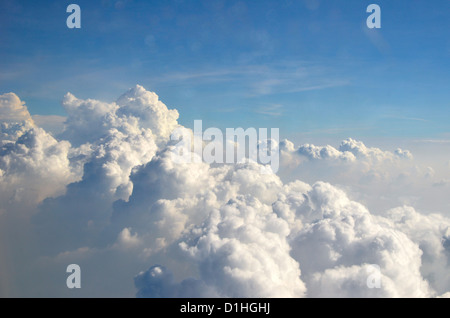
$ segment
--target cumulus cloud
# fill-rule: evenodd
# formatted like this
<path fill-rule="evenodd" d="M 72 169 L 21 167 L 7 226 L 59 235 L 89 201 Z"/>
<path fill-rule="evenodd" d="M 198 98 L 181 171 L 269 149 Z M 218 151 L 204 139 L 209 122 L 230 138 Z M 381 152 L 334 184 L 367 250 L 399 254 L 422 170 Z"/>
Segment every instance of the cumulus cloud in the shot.
<path fill-rule="evenodd" d="M 293 258 L 299 261 L 302 271 L 302 276 L 306 283 L 308 290 L 308 295 L 314 297 L 360 297 L 364 296 L 375 297 L 424 297 L 432 295 L 431 289 L 423 278 L 420 271 L 422 253 L 418 246 L 403 233 L 395 230 L 379 221 L 363 206 L 348 199 L 345 193 L 328 184 L 319 182 L 306 191 L 297 194 L 287 193 L 282 193 L 279 200 L 274 204 L 275 210 L 289 219 L 299 218 L 303 225 L 300 229 L 292 231 L 290 235 Z M 368 269 L 373 264 L 380 266 L 381 288 L 371 288 L 367 285 Z M 288 184 L 287 190 L 291 190 Z M 299 186 L 304 189 L 304 185 Z"/>
<path fill-rule="evenodd" d="M 372 183 L 382 181 L 389 181 L 402 173 L 405 173 L 405 168 L 410 168 L 413 166 L 412 161 L 413 157 L 410 151 L 399 148 L 393 152 L 383 150 L 373 147 L 368 147 L 362 142 L 350 138 L 341 142 L 340 146 L 336 148 L 330 145 L 322 146 L 318 146 L 311 144 L 305 144 L 301 145 L 296 148 L 292 142 L 288 140 L 282 141 L 280 145 L 282 169 L 281 174 L 290 175 L 296 178 L 300 177 L 305 178 L 310 182 L 322 180 L 334 182 L 338 179 L 343 181 L 348 180 L 350 184 L 367 183 Z M 311 175 L 307 175 L 309 171 L 312 171 Z"/>
<path fill-rule="evenodd" d="M 16 122 L 27 121 L 31 123 L 33 122 L 31 117 L 25 104 L 16 94 L 12 93 L 6 93 L 1 95 L 0 96 L 0 122 Z"/>
<path fill-rule="evenodd" d="M 41 129 L 39 128 L 31 128 L 23 133 L 15 142 L 7 143 L 0 148 L 0 168 L 2 172 L 1 181 L 3 202 L 14 201 L 31 202 L 39 202 L 45 198 L 59 194 L 64 190 L 64 186 L 76 178 L 76 174 L 72 171 L 68 157 L 70 144 L 65 141 L 58 141 Z"/>
<path fill-rule="evenodd" d="M 286 239 L 289 232 L 288 224 L 274 214 L 270 206 L 262 204 L 259 200 L 250 196 L 243 197 L 239 196 L 221 207 L 221 209 L 210 214 L 204 226 L 193 230 L 197 234 L 192 245 L 183 241 L 180 245 L 198 264 L 200 271 L 200 276 L 207 286 L 213 287 L 218 294 L 224 297 L 303 297 L 306 290 L 304 284 L 300 278 L 300 269 L 298 264 L 289 254 L 290 248 Z"/>
<path fill-rule="evenodd" d="M 403 150 L 399 148 L 393 153 L 388 151 L 384 151 L 378 148 L 370 147 L 366 147 L 364 143 L 360 141 L 357 141 L 350 138 L 343 141 L 340 146 L 339 149 L 340 152 L 349 152 L 353 154 L 358 157 L 370 158 L 372 161 L 378 162 L 387 160 L 391 160 L 395 158 L 394 156 L 405 158 L 412 158 L 411 153 L 407 150 Z"/>
<path fill-rule="evenodd" d="M 4 205 L 11 204 L 31 204 L 39 202 L 46 198 L 63 193 L 65 185 L 76 180 L 77 174 L 71 165 L 68 157 L 71 145 L 66 140 L 59 141 L 42 129 L 35 126 L 24 103 L 13 93 L 0 95 L 0 138 L 1 142 L 0 149 L 0 184 L 1 192 L 0 199 Z"/>
<path fill-rule="evenodd" d="M 151 130 L 156 142 L 167 141 L 173 129 L 178 126 L 177 120 L 179 116 L 177 110 L 168 109 L 166 105 L 160 101 L 158 97 L 155 93 L 147 91 L 141 86 L 137 85 L 119 97 L 117 101 L 112 103 L 106 103 L 101 101 L 90 99 L 79 99 L 70 93 L 68 93 L 64 96 L 63 105 L 68 115 L 65 130 L 60 137 L 66 139 L 77 145 L 89 142 L 94 142 L 108 134 L 109 130 L 113 128 L 118 128 L 126 126 L 136 129 L 147 129 Z"/>
<path fill-rule="evenodd" d="M 387 151 L 379 148 L 366 146 L 363 142 L 349 138 L 341 142 L 340 146 L 336 148 L 330 145 L 318 146 L 311 144 L 296 146 L 290 140 L 285 140 L 280 143 L 280 157 L 281 167 L 278 175 L 285 181 L 292 181 L 298 179 L 311 183 L 319 181 L 325 181 L 342 187 L 356 200 L 362 202 L 370 208 L 372 212 L 378 213 L 399 205 L 414 205 L 427 212 L 447 210 L 447 204 L 443 190 L 438 193 L 435 189 L 450 172 L 440 169 L 439 173 L 427 162 L 418 161 L 413 155 L 411 151 L 397 148 L 393 151 Z"/>
<path fill-rule="evenodd" d="M 66 125 L 66 130 L 61 134 L 76 143 L 84 142 L 73 151 L 72 155 L 74 163 L 82 164 L 83 174 L 81 181 L 67 185 L 67 193 L 61 197 L 46 200 L 40 208 L 42 212 L 35 218 L 38 225 L 46 227 L 49 223 L 54 224 L 53 228 L 57 232 L 49 232 L 49 235 L 61 235 L 60 244 L 71 243 L 70 247 L 85 243 L 90 237 L 89 233 L 96 235 L 108 223 L 112 209 L 112 203 L 117 200 L 128 200 L 133 190 L 133 184 L 130 180 L 130 176 L 133 169 L 150 161 L 157 151 L 155 140 L 169 137 L 164 135 L 155 136 L 152 129 L 140 126 L 141 121 L 124 110 L 118 115 L 119 106 L 114 103 L 108 104 L 93 100 L 80 100 L 71 95 L 67 93 L 64 104 L 69 113 Z M 75 224 L 79 225 L 63 233 L 59 230 L 63 224 Z M 163 108 L 159 113 L 164 114 L 167 109 L 162 103 L 158 106 Z M 128 92 L 134 92 L 141 88 L 135 87 Z M 77 130 L 82 130 L 84 134 L 76 134 Z M 146 90 L 140 92 L 145 95 Z"/>
<path fill-rule="evenodd" d="M 135 246 L 140 244 L 140 240 L 137 234 L 132 234 L 130 229 L 128 228 L 124 228 L 120 233 L 118 237 L 117 243 L 119 247 L 127 248 Z"/>
<path fill-rule="evenodd" d="M 442 294 L 447 293 L 450 285 L 450 273 L 448 266 L 450 259 L 450 219 L 442 215 L 438 214 L 423 215 L 416 211 L 413 207 L 407 206 L 387 210 L 384 215 L 391 227 L 396 229 L 404 233 L 414 242 L 419 246 L 423 254 L 421 271 L 424 277 L 431 283 L 438 294 Z"/>
<path fill-rule="evenodd" d="M 297 153 L 306 157 L 310 159 L 335 159 L 353 161 L 355 160 L 355 156 L 352 152 L 348 151 L 340 151 L 329 145 L 321 147 L 315 146 L 310 144 L 306 144 L 301 146 L 297 149 Z"/>
<path fill-rule="evenodd" d="M 268 190 L 259 192 L 249 191 L 250 185 L 263 184 L 269 180 L 255 178 L 260 175 L 252 166 L 227 168 L 212 168 L 201 165 L 190 168 L 196 171 L 196 179 L 209 187 L 196 186 L 195 182 L 188 187 L 174 187 L 187 179 L 182 175 L 174 174 L 169 178 L 174 184 L 163 186 L 178 199 L 170 199 L 169 194 L 157 194 L 165 199 L 158 201 L 139 195 L 140 199 L 149 204 L 138 203 L 131 197 L 128 205 L 140 207 L 149 206 L 148 212 L 146 229 L 152 228 L 151 233 L 159 233 L 159 241 L 165 238 L 163 233 L 170 232 L 169 228 L 156 230 L 153 226 L 176 224 L 165 220 L 175 217 L 183 221 L 173 235 L 172 240 L 164 242 L 173 247 L 176 242 L 189 255 L 189 260 L 183 257 L 183 262 L 194 263 L 196 269 L 191 273 L 201 273 L 195 279 L 196 285 L 199 281 L 219 295 L 236 297 L 243 296 L 308 295 L 313 297 L 332 296 L 424 297 L 436 295 L 421 273 L 422 251 L 417 243 L 387 221 L 371 214 L 364 206 L 348 199 L 345 193 L 326 183 L 318 183 L 313 186 L 298 181 L 284 185 L 278 180 L 273 180 L 271 188 L 278 198 L 274 199 Z M 379 265 L 382 289 L 368 288 L 369 269 L 372 264 Z M 149 189 L 152 185 L 135 182 L 136 196 L 140 188 Z M 138 295 L 146 294 L 145 290 L 151 286 L 143 286 L 140 279 Z M 238 179 L 232 177 L 241 170 L 246 172 L 246 178 Z M 277 276 L 281 272 L 293 276 L 285 280 Z M 201 212 L 205 221 L 194 221 L 193 215 L 199 216 Z M 175 168 L 168 163 L 164 166 L 167 172 Z M 278 260 L 284 260 L 280 263 L 287 267 L 280 271 Z M 285 282 L 283 287 L 276 285 L 280 278 Z M 142 180 L 154 180 L 155 176 L 147 176 Z M 181 203 L 179 196 L 183 197 L 181 209 L 174 206 Z M 271 248 L 274 242 L 277 246 L 277 254 Z M 175 294 L 173 281 L 169 281 L 171 289 Z M 216 176 L 207 182 L 206 176 Z M 152 163 L 142 171 L 150 170 Z M 166 173 L 158 173 L 160 179 Z M 175 169 L 186 170 L 177 165 Z M 234 190 L 221 191 L 227 187 Z M 159 213 L 162 204 L 164 213 Z M 156 236 L 149 241 L 158 241 Z M 210 204 L 204 204 L 207 197 Z M 128 211 L 122 206 L 120 211 Z M 204 212 L 210 210 L 206 218 Z M 158 179 L 157 184 L 165 182 Z M 222 195 L 213 195 L 207 191 Z M 301 277 L 297 281 L 292 277 Z M 170 156 L 165 157 L 170 163 Z M 198 193 L 194 200 L 193 193 Z M 246 195 L 240 194 L 241 189 Z"/>
<path fill-rule="evenodd" d="M 66 122 L 66 127 L 61 137 L 64 139 L 71 140 L 75 145 L 90 142 L 96 141 L 105 135 L 111 127 L 115 126 L 115 122 L 119 120 L 115 115 L 115 112 L 118 107 L 115 103 L 110 104 L 91 99 L 83 100 L 77 98 L 69 92 L 64 97 L 62 104 L 68 114 Z"/>
<path fill-rule="evenodd" d="M 384 151 L 378 148 L 372 147 L 368 147 L 362 142 L 349 138 L 343 141 L 342 141 L 338 149 L 335 148 L 329 145 L 323 146 L 316 146 L 312 144 L 304 144 L 295 149 L 293 143 L 287 140 L 285 140 L 283 144 L 285 145 L 284 150 L 287 152 L 294 152 L 299 155 L 312 160 L 339 160 L 351 162 L 358 160 L 365 160 L 374 163 L 378 163 L 386 161 L 392 161 L 399 158 L 412 159 L 413 157 L 410 151 L 399 148 L 394 151 L 395 152 Z"/>
<path fill-rule="evenodd" d="M 408 173 L 422 173 L 432 186 L 434 170 L 417 168 L 411 152 L 399 148 L 392 152 L 370 147 L 353 139 L 344 140 L 338 148 L 308 144 L 296 147 L 288 139 L 280 143 L 282 170 L 280 175 L 261 173 L 261 165 L 255 162 L 242 162 L 231 165 L 210 165 L 200 160 L 189 163 L 176 161 L 173 152 L 177 145 L 169 137 L 175 129 L 193 133 L 177 123 L 178 111 L 167 108 L 155 94 L 137 85 L 111 103 L 88 99 L 80 99 L 69 93 L 64 98 L 63 105 L 68 113 L 63 132 L 54 137 L 28 119 L 22 102 L 13 94 L 2 95 L 10 110 L 2 113 L 0 160 L 0 179 L 2 210 L 0 216 L 2 229 L 8 227 L 6 215 L 15 214 L 17 205 L 29 200 L 33 216 L 24 223 L 15 223 L 8 233 L 14 233 L 17 238 L 14 249 L 28 252 L 12 254 L 15 267 L 21 286 L 33 285 L 21 292 L 28 295 L 63 294 L 68 291 L 54 275 L 65 264 L 76 263 L 89 270 L 86 284 L 80 292 L 89 295 L 156 297 L 419 297 L 446 296 L 450 289 L 449 269 L 450 220 L 439 214 L 422 214 L 415 208 L 404 206 L 374 212 L 349 196 L 353 190 L 369 191 L 364 185 L 371 182 L 383 185 L 390 182 L 402 185 L 409 180 Z M 381 288 L 372 288 L 368 281 L 376 273 Z M 35 281 L 23 282 L 31 267 Z M 25 238 L 19 230 L 31 229 Z M 0 271 L 2 282 L 6 273 Z"/>
<path fill-rule="evenodd" d="M 141 127 L 148 128 L 152 130 L 156 136 L 158 141 L 167 141 L 171 133 L 178 125 L 177 120 L 179 116 L 177 109 L 168 109 L 166 105 L 160 101 L 158 95 L 148 91 L 138 84 L 135 88 L 131 89 L 126 93 L 119 97 L 116 103 L 120 106 L 117 111 L 118 115 L 133 116 L 139 120 Z"/>
<path fill-rule="evenodd" d="M 116 206 L 116 219 L 125 224 L 132 224 L 133 228 L 143 232 L 142 238 L 147 242 L 147 252 L 153 254 L 163 249 L 180 249 L 173 257 L 194 268 L 191 273 L 200 272 L 200 276 L 188 281 L 184 279 L 178 288 L 199 284 L 212 291 L 210 295 L 242 297 L 254 295 L 278 297 L 295 297 L 304 295 L 305 288 L 300 278 L 300 271 L 297 263 L 289 254 L 290 249 L 286 239 L 289 232 L 288 224 L 274 214 L 270 206 L 282 184 L 277 175 L 261 175 L 259 165 L 251 163 L 213 168 L 203 163 L 179 165 L 172 162 L 170 153 L 163 153 L 136 173 L 132 178 L 134 185 L 134 191 L 129 201 Z M 141 286 L 138 295 L 149 295 L 147 289 L 153 290 L 152 286 L 143 286 L 141 277 L 137 286 Z M 167 283 L 174 296 L 181 294 L 170 279 Z M 161 189 L 155 193 L 147 193 L 158 184 Z M 155 269 L 151 268 L 143 277 L 153 277 L 149 273 Z M 149 279 L 148 284 L 160 284 L 162 281 L 155 282 Z"/>

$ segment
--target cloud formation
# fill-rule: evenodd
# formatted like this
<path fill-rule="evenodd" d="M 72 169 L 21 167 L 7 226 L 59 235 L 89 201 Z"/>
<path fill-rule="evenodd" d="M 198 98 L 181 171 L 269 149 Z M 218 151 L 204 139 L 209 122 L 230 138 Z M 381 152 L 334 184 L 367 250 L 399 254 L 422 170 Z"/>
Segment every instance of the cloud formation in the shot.
<path fill-rule="evenodd" d="M 20 99 L 16 94 L 12 93 L 7 93 L 0 95 L 0 122 L 16 122 L 27 121 L 32 123 L 32 119 L 24 102 L 20 100 Z"/>
<path fill-rule="evenodd" d="M 440 214 L 423 214 L 411 206 L 394 206 L 374 213 L 364 205 L 353 200 L 343 189 L 371 189 L 357 186 L 363 181 L 403 183 L 406 168 L 417 172 L 412 154 L 406 150 L 398 149 L 392 152 L 369 147 L 353 139 L 344 140 L 338 148 L 308 144 L 297 147 L 287 139 L 280 144 L 284 173 L 289 172 L 291 178 L 273 174 L 261 174 L 261 166 L 254 162 L 225 165 L 210 165 L 204 162 L 180 163 L 171 155 L 176 145 L 168 139 L 175 128 L 191 131 L 177 124 L 178 112 L 167 108 L 155 94 L 137 85 L 111 103 L 79 98 L 67 93 L 62 103 L 68 114 L 62 133 L 54 137 L 27 119 L 26 107 L 14 93 L 2 95 L 0 179 L 2 209 L 0 215 L 2 227 L 10 226 L 17 239 L 14 247 L 2 239 L 2 246 L 23 252 L 9 254 L 19 274 L 14 278 L 24 286 L 34 286 L 21 292 L 27 295 L 57 295 L 67 292 L 54 274 L 66 263 L 76 263 L 90 269 L 85 295 L 160 297 L 430 297 L 445 295 L 450 291 L 450 281 L 448 263 L 450 252 L 450 220 Z M 26 222 L 6 223 L 21 211 L 26 212 Z M 372 288 L 368 281 L 375 273 L 380 280 L 380 288 Z M 22 282 L 30 269 L 35 280 Z M 431 169 L 423 169 L 423 177 L 433 178 Z M 31 229 L 25 239 L 20 233 L 24 228 Z M 331 184 L 332 180 L 339 180 L 340 188 Z M 2 270 L 0 279 L 10 274 Z"/>
<path fill-rule="evenodd" d="M 400 148 L 390 151 L 383 150 L 379 148 L 366 146 L 363 142 L 348 138 L 336 148 L 330 145 L 318 146 L 311 144 L 296 146 L 290 140 L 283 140 L 280 144 L 281 155 L 279 176 L 286 181 L 292 181 L 298 179 L 311 183 L 319 181 L 325 181 L 343 188 L 354 199 L 365 204 L 374 213 L 378 214 L 395 206 L 412 205 L 429 213 L 446 210 L 448 206 L 443 189 L 437 191 L 435 186 L 442 183 L 442 179 L 448 176 L 450 171 L 444 168 L 434 169 L 429 162 L 423 162 L 416 159 L 411 151 Z"/>
<path fill-rule="evenodd" d="M 427 283 L 423 278 L 420 271 L 422 253 L 418 246 L 403 233 L 393 228 L 369 213 L 365 207 L 348 199 L 345 193 L 326 183 L 318 182 L 305 192 L 303 183 L 299 185 L 299 192 L 292 191 L 297 185 L 287 185 L 287 193 L 282 193 L 279 200 L 274 204 L 275 210 L 289 219 L 299 218 L 303 226 L 290 232 L 292 255 L 300 262 L 304 279 L 308 288 L 309 296 L 318 297 L 424 297 L 432 295 Z M 369 267 L 373 264 L 379 265 L 381 272 L 381 288 L 368 288 L 367 282 Z"/>
<path fill-rule="evenodd" d="M 22 204 L 35 204 L 46 198 L 63 193 L 65 185 L 76 180 L 77 174 L 69 161 L 70 143 L 63 140 L 59 141 L 42 129 L 35 126 L 24 103 L 14 93 L 9 93 L 0 96 L 0 182 L 1 193 L 0 198 L 3 206 L 9 206 L 17 208 Z"/>

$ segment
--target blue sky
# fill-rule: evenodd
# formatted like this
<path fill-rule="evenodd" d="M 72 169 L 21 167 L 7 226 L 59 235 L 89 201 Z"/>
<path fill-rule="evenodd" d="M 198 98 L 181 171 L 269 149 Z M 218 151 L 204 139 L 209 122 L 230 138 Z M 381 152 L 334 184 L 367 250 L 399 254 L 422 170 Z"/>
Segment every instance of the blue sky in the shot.
<path fill-rule="evenodd" d="M 159 1 L 15 1 L 5 0 L 0 3 L 0 93 L 15 92 L 27 105 L 32 114 L 65 115 L 60 101 L 68 90 L 80 98 L 92 98 L 112 101 L 136 83 L 156 92 L 167 106 L 179 110 L 181 124 L 191 127 L 194 119 L 204 119 L 204 126 L 231 127 L 279 127 L 281 135 L 327 136 L 363 138 L 384 137 L 450 139 L 450 92 L 448 88 L 450 80 L 450 4 L 449 0 L 419 1 L 304 0 L 268 1 L 197 1 L 193 0 Z M 366 26 L 366 7 L 371 3 L 379 4 L 382 11 L 382 29 L 370 31 Z M 66 28 L 66 8 L 71 2 L 81 6 L 82 29 Z"/>

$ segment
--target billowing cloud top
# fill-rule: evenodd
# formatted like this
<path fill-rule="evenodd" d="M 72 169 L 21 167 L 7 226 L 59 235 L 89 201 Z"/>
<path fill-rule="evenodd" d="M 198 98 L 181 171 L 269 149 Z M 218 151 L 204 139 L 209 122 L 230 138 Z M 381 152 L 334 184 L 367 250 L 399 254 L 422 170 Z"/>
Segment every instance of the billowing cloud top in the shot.
<path fill-rule="evenodd" d="M 0 272 L 1 281 L 10 282 L 0 292 L 8 296 L 15 286 L 25 286 L 18 295 L 60 296 L 67 292 L 56 273 L 73 262 L 88 270 L 80 293 L 86 296 L 197 297 L 428 297 L 444 295 L 450 291 L 448 260 L 450 253 L 450 219 L 440 214 L 423 214 L 410 206 L 393 207 L 380 213 L 371 213 L 367 207 L 354 201 L 342 189 L 322 181 L 307 183 L 292 178 L 313 171 L 326 178 L 349 175 L 347 187 L 366 179 L 393 183 L 395 171 L 414 159 L 409 151 L 399 149 L 393 152 L 368 147 L 353 139 L 344 140 L 339 148 L 308 144 L 297 147 L 287 139 L 280 143 L 284 171 L 289 173 L 290 178 L 262 173 L 258 163 L 250 162 L 231 165 L 210 165 L 203 162 L 184 163 L 174 162 L 169 135 L 178 125 L 178 112 L 167 108 L 155 94 L 137 85 L 112 104 L 90 99 L 82 100 L 68 93 L 62 103 L 68 114 L 64 131 L 56 138 L 29 122 L 25 105 L 12 93 L 1 95 L 2 135 L 0 166 L 1 233 L 8 233 L 10 240 L 2 240 L 2 259 L 12 263 Z"/>
<path fill-rule="evenodd" d="M 32 122 L 32 120 L 25 103 L 21 101 L 17 95 L 13 93 L 7 93 L 0 96 L 0 122 L 18 122 L 25 121 Z"/>
<path fill-rule="evenodd" d="M 177 110 L 169 110 L 159 99 L 155 93 L 147 91 L 141 86 L 138 85 L 124 94 L 114 103 L 106 103 L 90 99 L 82 100 L 69 93 L 66 94 L 63 101 L 63 105 L 69 115 L 66 124 L 66 131 L 61 135 L 77 145 L 86 142 L 93 142 L 104 136 L 111 129 L 115 128 L 120 129 L 150 129 L 158 143 L 168 139 L 172 131 L 178 125 L 177 120 L 179 115 Z"/>

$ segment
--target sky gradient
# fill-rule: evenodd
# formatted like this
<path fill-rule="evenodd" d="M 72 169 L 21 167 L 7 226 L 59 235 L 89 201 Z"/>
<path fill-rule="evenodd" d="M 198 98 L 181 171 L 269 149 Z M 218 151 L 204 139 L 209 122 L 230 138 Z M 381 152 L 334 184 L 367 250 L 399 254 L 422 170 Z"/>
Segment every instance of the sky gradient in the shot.
<path fill-rule="evenodd" d="M 450 70 L 449 1 L 377 1 L 382 11 L 382 29 L 367 29 L 365 22 L 367 17 L 366 8 L 372 1 L 321 1 L 317 0 L 291 1 L 80 1 L 82 29 L 67 29 L 66 24 L 68 1 L 7 1 L 0 3 L 0 93 L 14 92 L 26 102 L 31 114 L 52 115 L 66 115 L 60 103 L 65 93 L 69 91 L 82 98 L 97 98 L 113 102 L 124 90 L 139 84 L 158 94 L 164 103 L 179 110 L 184 125 L 192 127 L 194 119 L 203 119 L 207 126 L 226 127 L 280 127 L 282 135 L 354 137 L 388 137 L 435 139 L 449 139 L 450 99 L 448 87 Z"/>

